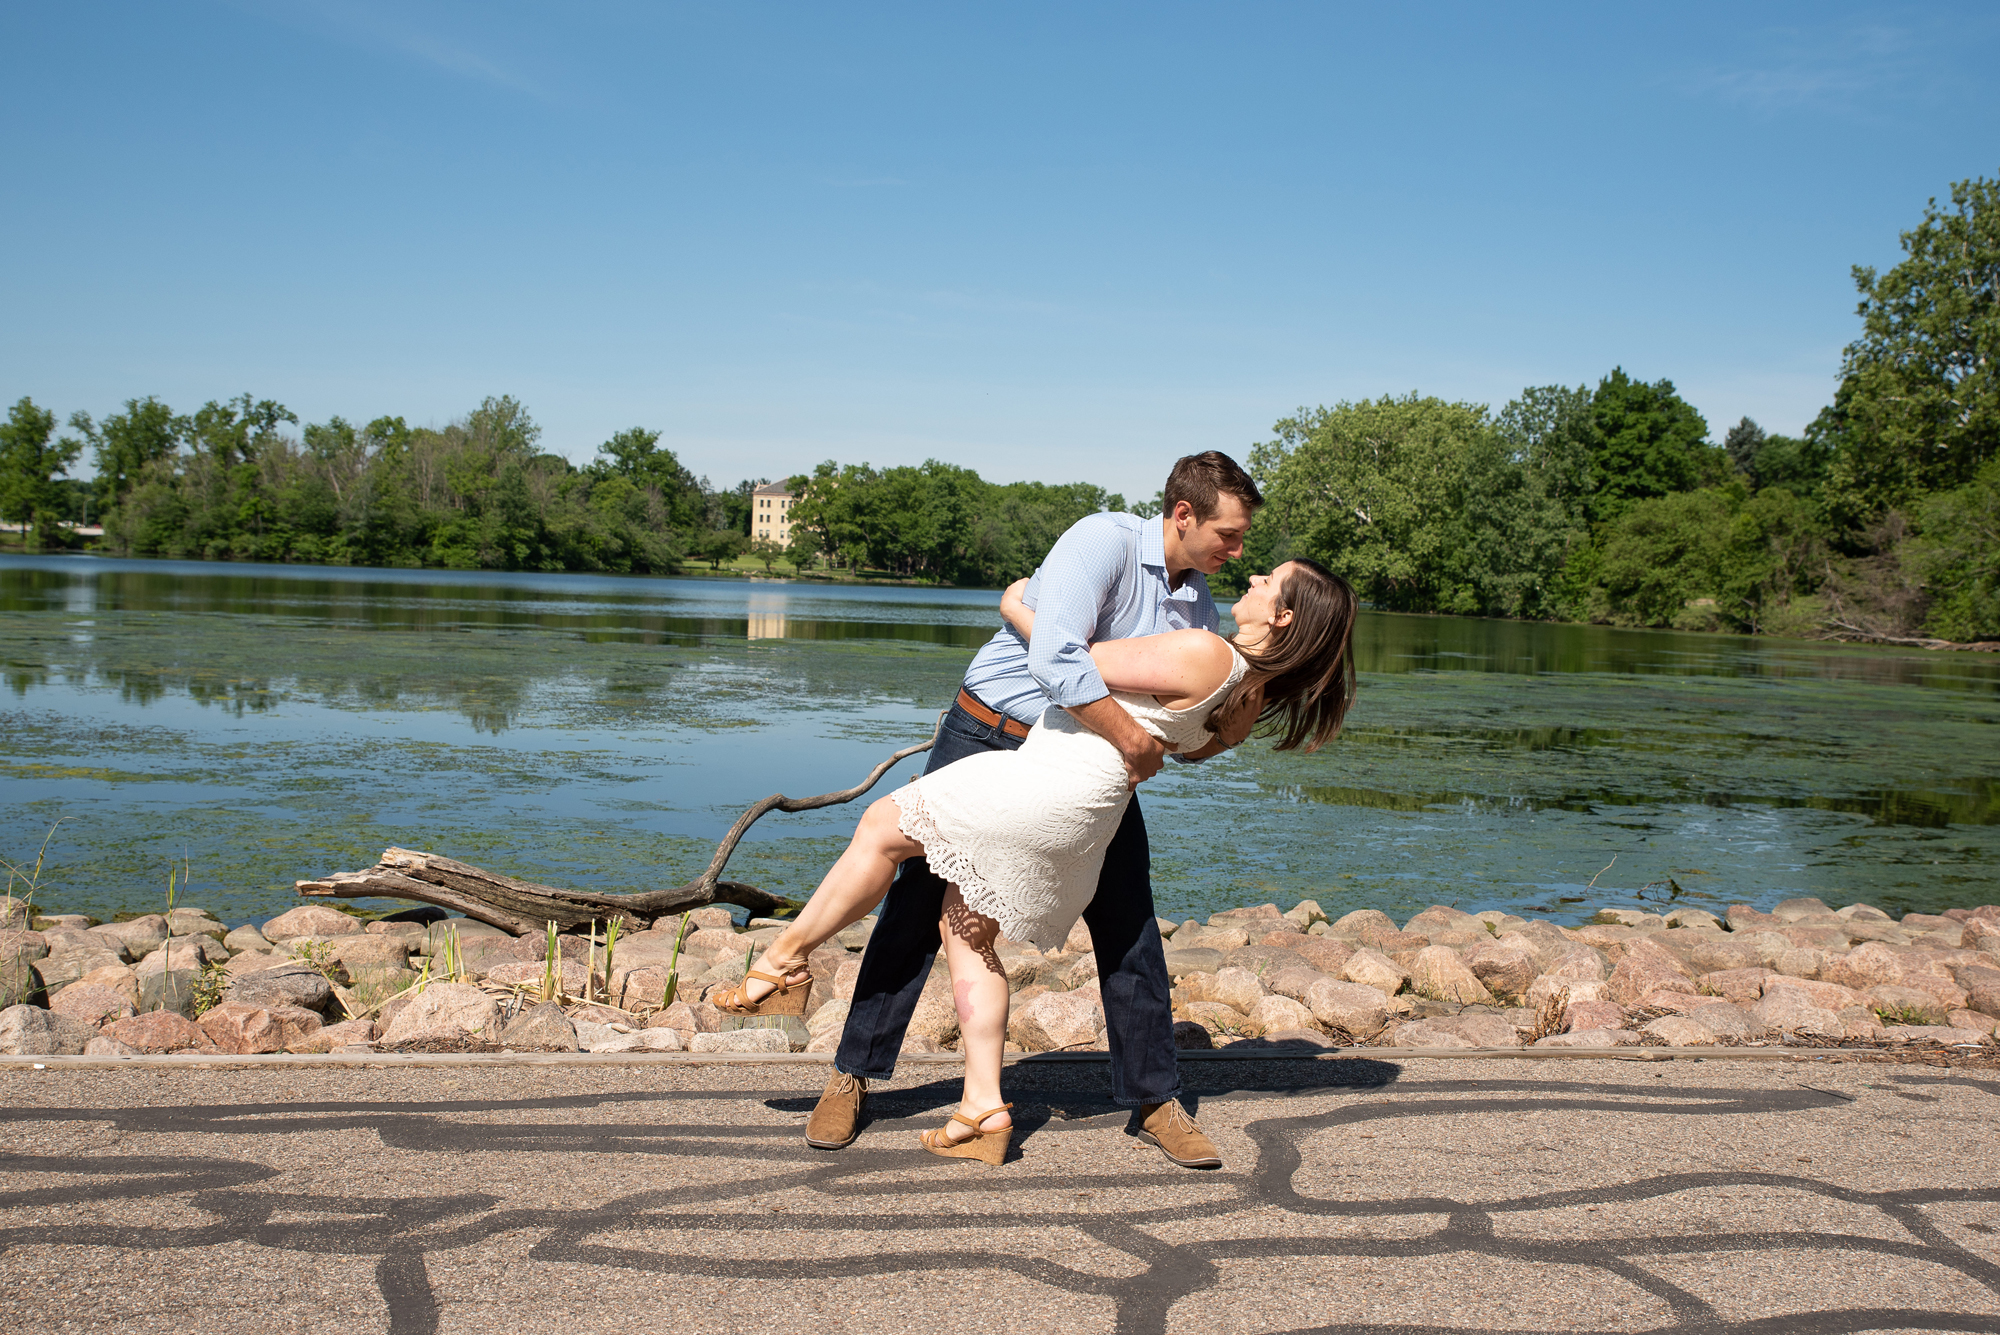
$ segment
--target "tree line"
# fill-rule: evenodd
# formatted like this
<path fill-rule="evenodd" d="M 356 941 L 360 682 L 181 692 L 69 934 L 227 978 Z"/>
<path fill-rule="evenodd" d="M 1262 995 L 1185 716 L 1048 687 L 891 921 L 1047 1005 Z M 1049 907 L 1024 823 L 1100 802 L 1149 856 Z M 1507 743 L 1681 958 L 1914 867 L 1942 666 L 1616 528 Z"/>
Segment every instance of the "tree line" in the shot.
<path fill-rule="evenodd" d="M 384 566 L 665 573 L 755 554 L 771 569 L 865 568 L 929 581 L 1001 585 L 1031 571 L 1060 532 L 1088 512 L 1124 507 L 1123 498 L 1090 484 L 988 483 L 973 471 L 939 463 L 884 469 L 830 464 L 788 483 L 804 496 L 789 545 L 752 539 L 754 477 L 722 490 L 686 468 L 653 430 L 635 427 L 612 436 L 582 468 L 539 448 L 540 429 L 518 400 L 499 395 L 443 428 L 410 427 L 401 417 L 379 417 L 359 427 L 339 417 L 294 431 L 299 418 L 280 403 L 247 395 L 181 415 L 155 397 L 133 399 L 103 421 L 75 412 L 60 438 L 55 414 L 24 397 L 0 426 L 0 518 L 23 524 L 41 547 L 73 544 L 68 527 L 101 519 L 104 550 L 123 555 Z M 88 448 L 97 467 L 92 480 L 61 477 Z"/>
<path fill-rule="evenodd" d="M 1797 438 L 1767 433 L 1746 417 L 1714 441 L 1709 425 L 1667 379 L 1645 382 L 1616 367 L 1595 385 L 1531 387 L 1499 410 L 1412 393 L 1298 411 L 1248 454 L 1267 499 L 1242 558 L 1213 581 L 1224 593 L 1295 553 L 1321 558 L 1382 609 L 1765 633 L 1960 640 L 2000 638 L 2000 182 L 1961 181 L 1902 238 L 1903 260 L 1886 273 L 1854 269 L 1863 332 L 1845 349 L 1834 399 Z M 101 422 L 76 412 L 59 438 L 55 415 L 23 398 L 0 427 L 0 517 L 26 523 L 45 545 L 65 541 L 61 523 L 101 516 L 107 550 L 131 554 L 352 564 L 665 573 L 754 551 L 768 566 L 866 568 L 931 582 L 998 585 L 1031 571 L 1066 526 L 1092 511 L 1126 509 L 1125 498 L 1088 484 L 990 483 L 971 470 L 937 462 L 883 469 L 831 461 L 786 482 L 797 497 L 789 546 L 751 539 L 754 478 L 720 490 L 690 473 L 650 429 L 618 433 L 582 468 L 538 448 L 539 428 L 515 399 L 496 396 L 445 428 L 410 428 L 401 417 L 305 425 L 279 403 L 245 395 L 180 416 L 155 398 L 135 399 Z M 88 447 L 97 466 L 94 480 L 61 477 Z"/>
<path fill-rule="evenodd" d="M 1902 235 L 1903 260 L 1887 273 L 1856 267 L 1862 334 L 1845 349 L 1834 399 L 1797 438 L 1767 433 L 1746 417 L 1715 442 L 1706 421 L 1665 379 L 1646 384 L 1616 368 L 1595 386 L 1530 388 L 1500 410 L 1412 394 L 1299 411 L 1251 451 L 1250 466 L 1268 498 L 1233 578 L 1302 553 L 1346 573 L 1367 600 L 1388 609 L 1696 629 L 1898 640 L 2000 640 L 2000 183 L 1977 179 L 1955 184 L 1947 208 L 1932 199 L 1918 227 Z"/>

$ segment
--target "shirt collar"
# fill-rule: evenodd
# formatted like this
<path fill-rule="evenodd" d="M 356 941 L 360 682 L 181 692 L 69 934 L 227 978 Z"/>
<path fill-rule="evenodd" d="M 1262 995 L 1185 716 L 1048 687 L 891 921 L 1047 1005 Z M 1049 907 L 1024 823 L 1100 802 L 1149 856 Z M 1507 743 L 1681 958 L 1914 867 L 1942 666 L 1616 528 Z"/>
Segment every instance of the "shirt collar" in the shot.
<path fill-rule="evenodd" d="M 1156 568 L 1165 573 L 1164 532 L 1164 521 L 1159 515 L 1141 520 L 1139 557 L 1141 564 Z"/>
<path fill-rule="evenodd" d="M 1141 564 L 1159 571 L 1163 582 L 1167 582 L 1164 546 L 1164 520 L 1157 516 L 1141 520 L 1139 559 Z M 1188 602 L 1198 601 L 1201 589 L 1205 587 L 1205 581 L 1198 584 L 1199 573 L 1191 570 L 1184 574 L 1179 588 L 1169 587 L 1167 595 L 1169 599 Z"/>

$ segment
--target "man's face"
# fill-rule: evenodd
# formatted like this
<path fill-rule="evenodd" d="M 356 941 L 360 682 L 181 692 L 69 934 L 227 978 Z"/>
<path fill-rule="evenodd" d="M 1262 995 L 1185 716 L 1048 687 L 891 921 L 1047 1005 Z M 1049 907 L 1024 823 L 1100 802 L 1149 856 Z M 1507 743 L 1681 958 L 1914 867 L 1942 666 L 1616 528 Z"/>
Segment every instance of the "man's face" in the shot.
<path fill-rule="evenodd" d="M 1206 575 L 1216 574 L 1225 563 L 1241 556 L 1245 536 L 1255 514 L 1240 498 L 1228 493 L 1220 493 L 1216 513 L 1202 522 L 1194 518 L 1192 508 L 1185 501 L 1177 504 L 1174 521 L 1184 550 L 1194 569 Z"/>

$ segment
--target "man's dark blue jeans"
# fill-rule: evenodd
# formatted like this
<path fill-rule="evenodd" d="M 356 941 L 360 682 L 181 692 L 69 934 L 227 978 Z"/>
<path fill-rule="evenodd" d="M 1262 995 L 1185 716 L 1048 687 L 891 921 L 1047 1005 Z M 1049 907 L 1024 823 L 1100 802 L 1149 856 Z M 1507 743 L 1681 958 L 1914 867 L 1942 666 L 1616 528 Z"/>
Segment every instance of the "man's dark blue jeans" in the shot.
<path fill-rule="evenodd" d="M 1181 1087 L 1172 1030 L 1170 985 L 1150 887 L 1150 856 L 1145 824 L 1135 795 L 1107 852 L 1095 897 L 1081 916 L 1091 931 L 1108 1029 L 1113 1100 L 1134 1108 L 1180 1097 Z M 939 926 L 946 886 L 919 857 L 905 862 L 881 906 L 879 920 L 866 948 L 835 1063 L 840 1072 L 872 1080 L 891 1077 L 908 1025 L 941 942 Z M 944 719 L 924 772 L 937 770 L 980 750 L 1017 750 L 1021 740 L 980 722 L 955 704 Z"/>

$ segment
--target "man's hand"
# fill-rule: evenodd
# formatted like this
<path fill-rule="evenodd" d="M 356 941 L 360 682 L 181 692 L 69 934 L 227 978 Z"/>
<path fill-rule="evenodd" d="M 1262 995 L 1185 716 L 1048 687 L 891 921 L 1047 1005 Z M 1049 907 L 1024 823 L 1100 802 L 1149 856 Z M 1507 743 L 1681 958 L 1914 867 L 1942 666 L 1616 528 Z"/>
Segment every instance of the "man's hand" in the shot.
<path fill-rule="evenodd" d="M 1070 715 L 1116 747 L 1124 761 L 1130 784 L 1134 787 L 1157 774 L 1163 766 L 1165 751 L 1164 744 L 1138 724 L 1131 714 L 1107 695 L 1088 704 L 1068 708 Z"/>

